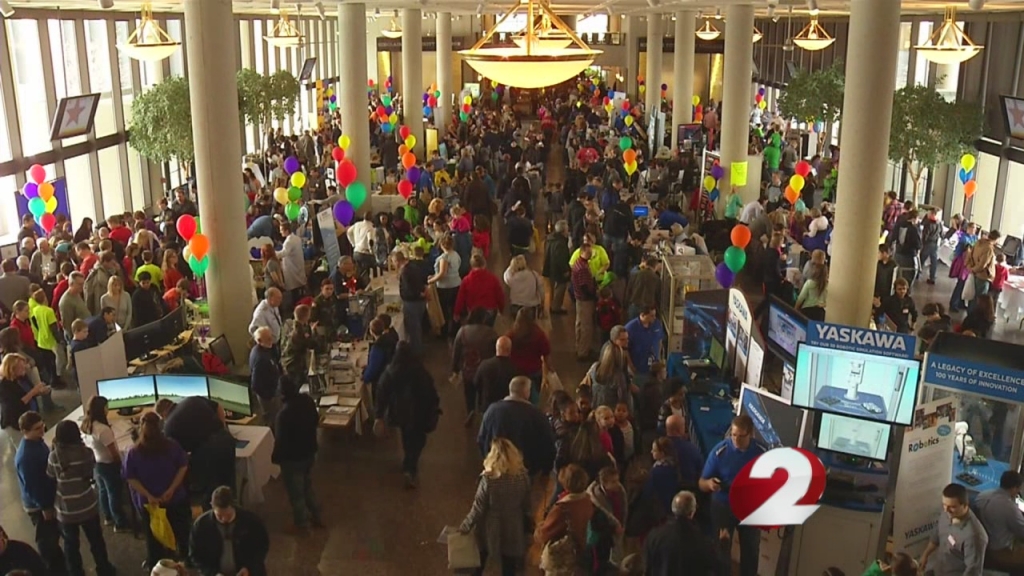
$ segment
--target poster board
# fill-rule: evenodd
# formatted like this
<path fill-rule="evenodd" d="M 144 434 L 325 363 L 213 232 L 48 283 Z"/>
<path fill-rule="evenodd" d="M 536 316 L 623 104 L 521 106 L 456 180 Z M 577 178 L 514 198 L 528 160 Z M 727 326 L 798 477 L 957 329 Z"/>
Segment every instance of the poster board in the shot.
<path fill-rule="evenodd" d="M 118 330 L 105 341 L 97 346 L 75 353 L 74 358 L 82 402 L 84 406 L 92 396 L 98 394 L 97 381 L 103 379 L 118 378 L 127 376 L 127 362 L 122 330 Z"/>
<path fill-rule="evenodd" d="M 316 216 L 323 242 L 324 253 L 328 263 L 328 269 L 332 270 L 341 257 L 340 247 L 338 242 L 333 211 L 331 205 L 319 211 Z"/>
<path fill-rule="evenodd" d="M 729 301 L 726 343 L 727 366 L 731 362 L 734 368 L 734 375 L 742 381 L 745 377 L 749 358 L 750 334 L 752 323 L 752 315 L 745 296 L 740 290 L 734 288 L 729 290 Z"/>
<path fill-rule="evenodd" d="M 760 388 L 762 379 L 764 356 L 764 350 L 758 342 L 754 338 L 750 338 L 749 354 L 747 364 L 745 382 L 756 388 Z"/>

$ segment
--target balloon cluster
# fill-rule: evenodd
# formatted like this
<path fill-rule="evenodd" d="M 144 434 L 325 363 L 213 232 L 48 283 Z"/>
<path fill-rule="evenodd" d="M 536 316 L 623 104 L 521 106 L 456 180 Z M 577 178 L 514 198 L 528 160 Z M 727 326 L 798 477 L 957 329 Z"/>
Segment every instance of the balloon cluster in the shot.
<path fill-rule="evenodd" d="M 497 102 L 503 93 L 505 89 L 500 85 L 492 82 L 493 88 L 490 94 L 491 99 L 493 102 Z"/>
<path fill-rule="evenodd" d="M 195 275 L 201 277 L 205 275 L 210 263 L 209 254 L 210 243 L 208 237 L 200 232 L 198 219 L 185 213 L 176 220 L 176 231 L 187 244 L 182 253 Z"/>
<path fill-rule="evenodd" d="M 399 131 L 399 135 L 404 139 L 404 144 L 400 145 L 398 149 L 402 164 L 406 171 L 404 179 L 398 183 L 397 187 L 400 194 L 407 200 L 412 194 L 421 174 L 419 169 L 416 166 L 417 159 L 413 151 L 416 143 L 415 135 L 411 134 L 410 128 L 406 126 L 402 126 Z"/>
<path fill-rule="evenodd" d="M 751 239 L 751 231 L 745 224 L 738 224 L 731 229 L 730 237 L 732 244 L 725 252 L 723 262 L 717 265 L 715 272 L 716 279 L 724 288 L 728 288 L 733 284 L 735 277 L 744 266 L 746 262 L 746 254 L 745 249 Z"/>
<path fill-rule="evenodd" d="M 381 104 L 377 106 L 372 116 L 380 123 L 382 132 L 387 135 L 393 131 L 398 122 L 398 117 L 397 112 L 393 107 L 393 99 L 389 92 L 381 96 Z M 390 76 L 385 85 L 390 89 Z"/>
<path fill-rule="evenodd" d="M 341 159 L 337 164 L 335 174 L 338 184 L 344 189 L 345 199 L 335 203 L 333 207 L 333 213 L 336 220 L 346 226 L 350 224 L 357 209 L 367 200 L 368 192 L 364 184 L 356 181 L 358 173 L 355 164 L 349 159 L 344 157 L 351 144 L 351 138 L 344 134 L 339 137 L 338 146 L 335 150 L 342 150 Z M 340 156 L 334 155 L 335 160 Z"/>
<path fill-rule="evenodd" d="M 333 88 L 327 88 L 325 91 L 325 95 L 328 99 L 328 107 L 331 112 L 334 112 L 337 108 L 337 96 Z"/>
<path fill-rule="evenodd" d="M 459 117 L 462 122 L 468 122 L 472 109 L 473 99 L 471 95 L 467 94 L 463 97 L 463 101 L 460 110 Z"/>
<path fill-rule="evenodd" d="M 54 213 L 58 205 L 55 195 L 55 187 L 50 183 L 45 181 L 46 173 L 43 165 L 33 164 L 28 171 L 29 180 L 22 189 L 22 193 L 28 201 L 28 208 L 36 223 L 42 227 L 46 233 L 50 233 L 57 223 Z"/>
<path fill-rule="evenodd" d="M 422 97 L 424 117 L 430 117 L 436 107 L 437 109 L 438 102 L 438 98 L 440 98 L 441 94 L 437 87 L 437 83 L 432 83 L 428 91 L 424 93 Z"/>
<path fill-rule="evenodd" d="M 804 160 L 802 160 L 795 165 L 795 173 L 790 177 L 784 196 L 791 205 L 795 206 L 806 183 L 806 178 L 812 169 L 811 164 Z"/>
<path fill-rule="evenodd" d="M 958 175 L 963 187 L 965 198 L 969 199 L 973 196 L 977 189 L 976 172 L 976 158 L 971 154 L 964 154 L 960 160 L 960 169 Z"/>
<path fill-rule="evenodd" d="M 300 208 L 297 203 L 302 195 L 302 189 L 306 182 L 306 176 L 301 170 L 301 164 L 297 157 L 291 156 L 285 160 L 283 168 L 289 175 L 289 188 L 277 188 L 274 192 L 274 197 L 276 201 L 283 205 L 285 214 L 289 220 L 294 221 L 298 219 L 300 212 Z"/>
<path fill-rule="evenodd" d="M 633 148 L 633 142 L 631 138 L 627 136 L 624 136 L 619 139 L 619 145 L 624 163 L 624 168 L 628 176 L 632 176 L 637 171 L 636 152 Z"/>
<path fill-rule="evenodd" d="M 662 83 L 664 84 L 661 84 L 661 99 L 666 101 L 667 97 L 667 90 L 668 86 L 666 83 Z"/>
<path fill-rule="evenodd" d="M 765 87 L 761 86 L 763 87 L 759 87 L 757 95 L 755 96 L 755 100 L 756 104 L 759 109 L 763 110 L 767 107 L 767 103 L 764 98 L 766 91 Z"/>
<path fill-rule="evenodd" d="M 763 151 L 764 159 L 772 172 L 778 171 L 781 159 L 781 135 L 777 133 L 773 133 L 770 141 Z"/>
<path fill-rule="evenodd" d="M 709 198 L 714 203 L 720 196 L 720 191 L 718 187 L 718 182 L 724 175 L 724 170 L 717 159 L 715 161 L 708 174 L 704 179 L 703 183 L 704 189 L 708 192 Z"/>
<path fill-rule="evenodd" d="M 701 100 L 699 95 L 695 95 L 692 97 L 693 115 L 693 121 L 699 123 L 703 121 L 703 109 L 700 105 Z"/>

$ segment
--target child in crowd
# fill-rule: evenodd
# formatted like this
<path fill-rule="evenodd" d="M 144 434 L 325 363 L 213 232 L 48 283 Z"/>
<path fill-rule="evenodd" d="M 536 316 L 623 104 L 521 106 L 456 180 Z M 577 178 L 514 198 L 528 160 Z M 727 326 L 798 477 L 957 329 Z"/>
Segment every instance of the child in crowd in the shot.
<path fill-rule="evenodd" d="M 417 248 L 422 248 L 424 254 L 429 253 L 433 245 L 433 240 L 431 235 L 424 226 L 416 226 L 413 230 L 413 235 L 415 239 L 414 244 Z"/>
<path fill-rule="evenodd" d="M 913 327 L 916 322 L 918 314 L 913 300 L 909 293 L 909 283 L 905 278 L 899 277 L 894 283 L 894 293 L 882 302 L 882 311 L 896 326 L 896 332 L 907 334 L 913 333 Z"/>
<path fill-rule="evenodd" d="M 926 327 L 932 326 L 938 331 L 948 331 L 952 329 L 952 321 L 949 315 L 947 314 L 943 305 L 935 302 L 929 302 L 923 308 L 921 312 L 923 321 L 922 330 Z"/>
<path fill-rule="evenodd" d="M 599 439 L 602 446 L 608 454 L 614 455 L 613 443 L 610 430 L 615 424 L 615 419 L 613 411 L 608 406 L 600 406 L 591 412 L 590 418 L 598 424 L 600 431 Z"/>
<path fill-rule="evenodd" d="M 465 209 L 460 206 L 453 206 L 450 211 L 451 217 L 450 228 L 453 233 L 468 233 L 472 228 L 469 214 Z"/>
<path fill-rule="evenodd" d="M 474 223 L 472 237 L 473 248 L 481 251 L 485 258 L 489 258 L 491 250 L 491 241 L 490 222 L 488 218 L 481 214 L 474 216 Z"/>
<path fill-rule="evenodd" d="M 623 476 L 633 458 L 641 452 L 641 433 L 637 425 L 632 421 L 628 405 L 623 402 L 618 402 L 614 411 L 614 424 L 609 430 L 613 446 L 613 453 L 619 470 Z"/>
<path fill-rule="evenodd" d="M 69 373 L 77 387 L 77 371 L 75 359 L 75 353 L 81 350 L 90 348 L 92 345 L 89 339 L 89 330 L 88 323 L 82 319 L 77 319 L 71 324 L 72 340 L 69 344 Z"/>
<path fill-rule="evenodd" d="M 676 385 L 671 394 L 664 402 L 660 408 L 657 420 L 657 430 L 660 435 L 666 435 L 666 422 L 669 417 L 673 415 L 683 416 L 684 412 L 685 388 L 679 380 L 673 379 L 668 382 Z"/>
<path fill-rule="evenodd" d="M 190 283 L 188 279 L 182 278 L 177 281 L 174 287 L 164 293 L 163 300 L 168 312 L 172 312 L 182 305 L 189 292 L 190 287 Z"/>
<path fill-rule="evenodd" d="M 554 431 L 560 424 L 562 408 L 560 407 L 574 402 L 566 391 L 562 390 L 556 390 L 552 392 L 549 402 L 547 413 L 548 421 Z"/>
<path fill-rule="evenodd" d="M 665 398 L 669 397 L 672 392 L 671 386 L 679 383 L 668 381 L 666 364 L 662 362 L 654 362 L 650 367 L 648 380 L 644 384 L 640 392 L 642 401 L 635 415 L 636 421 L 641 430 L 647 431 L 656 429 L 658 419 L 658 410 Z"/>
<path fill-rule="evenodd" d="M 582 419 L 588 418 L 593 405 L 593 399 L 592 390 L 589 385 L 584 384 L 579 386 L 576 391 L 577 397 L 576 401 L 579 413 Z"/>
<path fill-rule="evenodd" d="M 601 469 L 596 480 L 588 487 L 587 492 L 596 510 L 591 520 L 591 526 L 594 530 L 597 541 L 594 545 L 595 574 L 607 574 L 612 563 L 620 558 L 626 521 L 628 500 L 625 490 L 620 481 L 620 471 L 613 466 L 608 466 Z"/>
<path fill-rule="evenodd" d="M 1009 267 L 1005 264 L 1006 259 L 1005 254 L 1000 251 L 996 255 L 996 260 L 995 273 L 991 282 L 988 294 L 990 295 L 993 301 L 993 309 L 998 311 L 998 302 L 1000 295 L 1003 290 L 1004 285 L 1009 275 Z"/>
<path fill-rule="evenodd" d="M 887 563 L 879 560 L 874 563 L 864 572 L 863 576 L 916 576 L 918 573 L 918 564 L 916 560 L 908 554 L 904 552 L 897 552 L 891 556 L 891 562 Z"/>
<path fill-rule="evenodd" d="M 621 305 L 615 298 L 611 288 L 606 286 L 599 291 L 599 299 L 596 305 L 596 310 L 598 317 L 598 323 L 602 333 L 602 341 L 609 341 L 611 329 L 615 326 L 620 324 L 622 315 Z"/>

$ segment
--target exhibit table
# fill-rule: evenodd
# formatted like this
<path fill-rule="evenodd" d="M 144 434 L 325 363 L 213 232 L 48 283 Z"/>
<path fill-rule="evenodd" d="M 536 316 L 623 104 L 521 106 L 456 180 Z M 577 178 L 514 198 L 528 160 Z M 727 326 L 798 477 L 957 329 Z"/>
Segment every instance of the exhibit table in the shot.
<path fill-rule="evenodd" d="M 1020 322 L 1024 317 L 1024 276 L 1010 275 L 1004 284 L 1003 290 L 999 297 L 997 315 L 1003 318 L 1009 322 Z"/>
<path fill-rule="evenodd" d="M 366 364 L 370 345 L 364 341 L 352 343 L 336 343 L 332 345 L 329 355 L 325 354 L 315 356 L 310 363 L 310 383 L 308 391 L 318 403 L 321 418 L 320 426 L 325 428 L 352 429 L 359 435 L 363 435 L 363 423 L 369 419 L 372 400 L 369 396 L 369 391 L 362 380 L 362 371 Z"/>
<path fill-rule="evenodd" d="M 733 418 L 735 414 L 731 398 L 727 397 L 721 398 L 716 396 L 701 394 L 687 394 L 685 404 L 690 438 L 697 443 L 702 455 L 706 458 L 710 450 L 727 435 Z"/>
<path fill-rule="evenodd" d="M 370 196 L 369 209 L 375 213 L 386 212 L 393 215 L 395 211 L 398 207 L 405 206 L 408 202 L 405 198 L 397 194 L 385 194 L 375 193 Z"/>

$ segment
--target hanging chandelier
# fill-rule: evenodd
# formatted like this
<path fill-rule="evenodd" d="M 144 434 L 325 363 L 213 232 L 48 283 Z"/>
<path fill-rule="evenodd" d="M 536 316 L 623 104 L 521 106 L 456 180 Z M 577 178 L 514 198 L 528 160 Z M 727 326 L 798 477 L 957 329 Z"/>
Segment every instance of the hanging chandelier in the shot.
<path fill-rule="evenodd" d="M 278 21 L 274 25 L 269 32 L 264 38 L 269 44 L 278 48 L 295 48 L 301 46 L 303 42 L 303 36 L 297 27 L 289 19 L 285 12 L 281 11 Z"/>
<path fill-rule="evenodd" d="M 976 45 L 957 23 L 955 19 L 956 12 L 954 7 L 948 6 L 945 10 L 945 17 L 939 29 L 932 34 L 926 43 L 915 47 L 918 53 L 926 59 L 937 64 L 957 64 L 965 61 L 977 55 L 984 47 Z"/>
<path fill-rule="evenodd" d="M 550 86 L 572 78 L 588 67 L 601 52 L 590 48 L 554 14 L 544 0 L 526 0 L 522 3 L 517 2 L 490 28 L 472 48 L 458 52 L 470 66 L 481 75 L 499 84 L 528 89 Z M 484 47 L 505 21 L 525 7 L 527 14 L 526 27 L 520 35 L 515 47 Z M 559 47 L 561 41 L 550 35 L 553 30 L 544 31 L 543 25 L 544 21 L 569 38 L 570 43 Z"/>
<path fill-rule="evenodd" d="M 710 19 L 705 19 L 704 24 L 695 32 L 696 36 L 702 40 L 709 41 L 713 41 L 720 37 L 721 33 L 717 28 L 712 25 Z"/>
<path fill-rule="evenodd" d="M 818 10 L 812 10 L 810 13 L 810 22 L 792 39 L 793 43 L 805 50 L 812 51 L 822 50 L 832 45 L 836 41 L 828 33 L 818 22 Z"/>
<path fill-rule="evenodd" d="M 381 31 L 382 35 L 388 38 L 402 38 L 402 30 L 398 26 L 395 19 L 393 17 L 390 22 L 390 28 Z"/>
<path fill-rule="evenodd" d="M 151 4 L 147 2 L 142 5 L 141 11 L 140 24 L 128 37 L 125 42 L 117 46 L 120 51 L 130 58 L 142 61 L 159 61 L 169 57 L 180 48 L 181 43 L 173 40 L 159 25 L 153 18 Z"/>
<path fill-rule="evenodd" d="M 756 43 L 762 40 L 763 36 L 762 32 L 755 26 L 753 30 L 753 43 Z"/>

